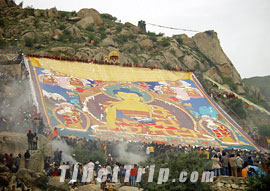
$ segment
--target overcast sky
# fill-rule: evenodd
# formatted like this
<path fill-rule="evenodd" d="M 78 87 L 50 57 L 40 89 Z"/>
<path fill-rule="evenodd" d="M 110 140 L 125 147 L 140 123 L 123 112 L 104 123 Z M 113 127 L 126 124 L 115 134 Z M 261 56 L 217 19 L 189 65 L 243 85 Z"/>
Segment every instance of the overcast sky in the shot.
<path fill-rule="evenodd" d="M 270 75 L 270 0 L 112 0 L 35 0 L 23 0 L 24 6 L 33 6 L 34 8 L 45 9 L 55 7 L 59 10 L 74 11 L 78 11 L 82 8 L 93 8 L 102 13 L 108 13 L 118 18 L 122 23 L 126 22 L 130 22 L 136 25 L 139 20 L 144 20 L 148 23 L 152 23 L 167 26 L 201 31 L 214 30 L 218 33 L 222 48 L 239 72 L 242 78 L 257 76 L 263 76 Z M 147 30 L 156 32 L 157 33 L 161 32 L 168 36 L 175 34 L 180 34 L 186 32 L 159 28 L 147 25 Z M 187 33 L 191 37 L 195 33 Z M 16 4 L 22 0 L 15 0 Z"/>

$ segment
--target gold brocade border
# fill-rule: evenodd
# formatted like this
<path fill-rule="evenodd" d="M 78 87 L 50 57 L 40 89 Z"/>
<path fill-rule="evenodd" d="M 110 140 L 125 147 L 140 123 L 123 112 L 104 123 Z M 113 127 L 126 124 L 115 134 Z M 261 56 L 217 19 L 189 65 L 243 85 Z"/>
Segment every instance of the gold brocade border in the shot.
<path fill-rule="evenodd" d="M 43 58 L 37 58 L 29 57 L 33 66 L 39 67 L 67 75 L 84 79 L 88 79 L 104 81 L 117 81 L 115 82 L 124 81 L 128 81 L 135 82 L 142 81 L 146 82 L 157 81 L 174 81 L 187 79 L 191 79 L 191 72 L 184 72 L 172 71 L 157 69 L 142 68 L 132 67 L 126 67 L 111 65 L 104 65 L 88 63 L 74 62 L 56 60 Z"/>

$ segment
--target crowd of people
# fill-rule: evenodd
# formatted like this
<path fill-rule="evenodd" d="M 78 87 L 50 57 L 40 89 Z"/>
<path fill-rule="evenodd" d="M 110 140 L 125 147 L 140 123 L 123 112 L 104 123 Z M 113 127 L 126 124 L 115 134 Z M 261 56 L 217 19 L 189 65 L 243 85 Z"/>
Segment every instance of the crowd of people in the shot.
<path fill-rule="evenodd" d="M 61 176 L 61 165 L 69 165 L 69 168 L 66 173 L 66 179 L 71 179 L 74 169 L 74 165 L 78 164 L 78 174 L 76 183 L 71 185 L 74 189 L 77 186 L 87 184 L 82 182 L 83 170 L 83 166 L 94 166 L 94 170 L 93 177 L 91 181 L 92 184 L 101 184 L 101 189 L 104 189 L 112 184 L 107 184 L 112 181 L 112 170 L 115 165 L 119 166 L 118 179 L 120 184 L 123 185 L 137 186 L 140 184 L 135 181 L 137 176 L 139 167 L 143 168 L 143 174 L 147 174 L 149 170 L 149 166 L 140 166 L 140 164 L 132 164 L 133 166 L 130 172 L 130 178 L 128 182 L 123 181 L 126 173 L 125 164 L 121 163 L 121 151 L 119 149 L 119 145 L 126 145 L 123 152 L 149 157 L 154 157 L 162 154 L 177 153 L 181 152 L 182 153 L 195 152 L 203 156 L 206 161 L 210 162 L 211 165 L 204 170 L 209 171 L 213 171 L 215 176 L 229 176 L 242 177 L 242 170 L 248 166 L 256 166 L 260 167 L 269 173 L 270 156 L 262 152 L 237 149 L 225 149 L 208 147 L 185 145 L 173 145 L 153 143 L 149 143 L 125 141 L 105 141 L 82 138 L 74 138 L 66 136 L 62 136 L 55 139 L 60 139 L 66 142 L 69 146 L 74 147 L 79 145 L 83 148 L 92 151 L 98 151 L 102 152 L 107 156 L 105 161 L 103 163 L 99 161 L 93 161 L 90 157 L 89 163 L 83 164 L 62 160 L 62 151 L 56 150 L 53 157 L 47 157 L 45 161 L 45 170 L 48 176 Z M 106 169 L 104 176 L 106 176 L 107 181 L 100 183 L 98 177 L 98 173 L 101 168 Z M 249 176 L 253 175 L 251 171 L 248 175 Z M 72 157 L 76 158 L 74 153 Z"/>
<path fill-rule="evenodd" d="M 104 60 L 99 60 L 99 61 L 95 59 L 88 60 L 82 59 L 65 57 L 53 56 L 47 56 L 49 55 L 44 56 L 35 54 L 28 54 L 27 56 L 29 57 L 44 58 L 57 60 L 66 61 L 76 62 L 91 63 L 103 65 L 120 65 L 120 62 L 113 60 L 108 60 L 110 61 Z M 131 63 L 123 63 L 122 66 L 127 67 L 134 67 L 143 68 L 158 69 L 162 69 L 157 65 L 158 66 L 151 65 L 153 66 L 148 66 L 143 64 Z M 183 71 L 183 69 L 176 66 L 168 66 L 167 70 L 178 71 Z M 185 72 L 195 72 L 195 70 L 191 69 L 187 69 L 189 70 L 185 70 Z"/>

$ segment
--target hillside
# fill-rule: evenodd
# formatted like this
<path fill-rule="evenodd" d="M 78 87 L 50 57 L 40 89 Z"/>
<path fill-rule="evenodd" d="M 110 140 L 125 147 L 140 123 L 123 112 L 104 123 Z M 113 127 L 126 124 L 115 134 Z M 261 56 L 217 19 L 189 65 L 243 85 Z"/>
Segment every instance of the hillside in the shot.
<path fill-rule="evenodd" d="M 268 102 L 269 104 L 270 100 L 270 76 L 266 76 L 262 77 L 257 77 L 247 78 L 243 79 L 245 84 L 249 87 L 252 88 L 257 88 Z"/>
<path fill-rule="evenodd" d="M 23 50 L 25 54 L 32 53 L 42 55 L 64 56 L 83 59 L 102 61 L 108 56 L 111 51 L 115 51 L 119 52 L 120 58 L 120 65 L 129 64 L 135 65 L 136 64 L 152 67 L 167 69 L 173 68 L 187 70 L 194 70 L 201 82 L 203 72 L 213 79 L 222 84 L 224 84 L 232 90 L 248 98 L 252 97 L 264 105 L 265 103 L 260 96 L 254 95 L 252 91 L 244 86 L 242 78 L 230 60 L 223 51 L 219 41 L 216 31 L 207 31 L 195 34 L 191 38 L 184 34 L 176 35 L 172 37 L 166 37 L 162 34 L 156 34 L 152 32 L 147 32 L 144 21 L 138 22 L 138 26 L 128 23 L 123 23 L 117 22 L 117 18 L 107 13 L 100 13 L 94 9 L 84 8 L 77 12 L 72 12 L 60 11 L 55 8 L 44 10 L 34 9 L 29 7 L 24 9 L 8 1 L 0 0 L 0 39 L 7 38 L 11 38 L 20 39 L 17 41 L 10 41 L 0 40 L 0 46 L 3 51 L 9 47 L 17 47 Z M 247 105 L 240 103 L 240 106 L 235 104 L 235 100 L 216 100 L 239 124 L 249 131 L 261 124 L 268 124 L 270 120 L 269 117 L 262 113 L 250 110 Z M 220 91 L 209 82 L 203 83 L 205 90 L 218 93 Z"/>

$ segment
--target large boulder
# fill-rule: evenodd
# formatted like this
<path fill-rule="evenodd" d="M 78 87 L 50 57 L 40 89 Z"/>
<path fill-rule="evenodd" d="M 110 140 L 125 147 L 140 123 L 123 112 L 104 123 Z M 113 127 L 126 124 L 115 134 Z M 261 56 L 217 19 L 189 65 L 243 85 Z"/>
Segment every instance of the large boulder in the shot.
<path fill-rule="evenodd" d="M 82 36 L 81 32 L 79 28 L 73 25 L 68 27 L 67 26 L 66 30 L 69 31 L 72 37 L 72 38 L 77 39 L 81 39 L 82 37 Z"/>
<path fill-rule="evenodd" d="M 91 184 L 87 184 L 89 185 L 79 186 L 77 191 L 102 191 L 102 190 L 99 185 Z"/>
<path fill-rule="evenodd" d="M 69 55 L 74 55 L 75 54 L 75 50 L 73 48 L 69 47 L 55 47 L 51 49 L 51 52 L 63 53 Z"/>
<path fill-rule="evenodd" d="M 125 25 L 127 27 L 131 30 L 134 35 L 138 34 L 140 31 L 139 27 L 136 26 L 128 22 L 126 22 Z"/>
<path fill-rule="evenodd" d="M 26 134 L 13 132 L 1 132 L 0 135 L 0 149 L 2 153 L 11 153 L 15 156 L 17 156 L 19 153 L 23 155 L 26 150 L 28 149 L 28 145 L 27 138 Z M 52 149 L 50 141 L 44 136 L 40 134 L 38 134 L 39 141 L 38 142 L 38 148 L 39 150 L 43 150 L 46 155 L 52 155 Z"/>
<path fill-rule="evenodd" d="M 16 6 L 16 3 L 12 0 L 0 0 L 0 9 L 10 7 Z"/>
<path fill-rule="evenodd" d="M 82 27 L 84 29 L 86 29 L 87 26 L 95 24 L 94 18 L 90 16 L 88 17 L 86 17 L 77 22 L 76 25 Z"/>
<path fill-rule="evenodd" d="M 68 186 L 67 182 L 60 182 L 60 177 L 51 177 L 48 182 L 48 186 L 53 187 L 51 188 L 55 188 L 55 190 L 62 190 L 64 191 L 69 190 L 69 186 Z"/>
<path fill-rule="evenodd" d="M 84 18 L 88 17 L 92 17 L 94 21 L 94 24 L 98 25 L 103 24 L 103 21 L 98 11 L 94 9 L 89 9 L 83 8 L 85 9 L 81 9 L 77 14 L 79 17 Z"/>
<path fill-rule="evenodd" d="M 107 47 L 110 46 L 116 47 L 116 44 L 111 37 L 108 37 L 102 40 L 104 41 L 101 42 L 101 46 Z"/>
<path fill-rule="evenodd" d="M 140 40 L 139 44 L 142 49 L 148 50 L 154 47 L 153 42 L 149 39 L 145 39 L 141 41 Z"/>
<path fill-rule="evenodd" d="M 25 184 L 27 185 L 25 186 L 31 186 L 35 185 L 35 184 L 37 180 L 40 176 L 35 172 L 29 169 L 22 168 L 16 173 L 16 177 L 18 178 L 22 178 L 23 179 Z"/>
<path fill-rule="evenodd" d="M 123 186 L 121 187 L 116 191 L 141 191 L 144 190 L 136 187 L 127 186 Z"/>
<path fill-rule="evenodd" d="M 51 18 L 55 18 L 59 17 L 59 14 L 56 8 L 55 7 L 48 10 L 48 17 Z"/>
<path fill-rule="evenodd" d="M 43 171 L 44 167 L 44 161 L 43 163 L 44 159 L 43 154 L 39 151 L 33 151 L 35 152 L 31 152 L 31 156 L 29 162 L 29 169 L 33 170 L 33 171 L 41 173 Z"/>
<path fill-rule="evenodd" d="M 222 76 L 227 78 L 231 78 L 235 83 L 240 84 L 242 83 L 242 79 L 241 79 L 240 75 L 232 64 L 231 62 L 224 52 L 220 45 L 220 43 L 216 32 L 212 31 L 207 31 L 203 33 L 198 33 L 194 36 L 192 38 L 196 45 L 199 51 L 202 53 L 210 60 L 214 63 Z"/>

